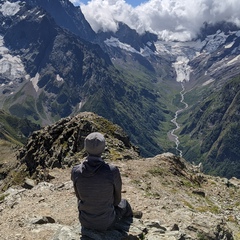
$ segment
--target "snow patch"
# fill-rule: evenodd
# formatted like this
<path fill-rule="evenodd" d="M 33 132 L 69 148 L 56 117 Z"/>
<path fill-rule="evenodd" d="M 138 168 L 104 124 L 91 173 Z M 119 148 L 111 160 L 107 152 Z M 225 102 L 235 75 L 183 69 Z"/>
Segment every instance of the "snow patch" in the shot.
<path fill-rule="evenodd" d="M 205 86 L 213 82 L 215 80 L 213 79 L 209 79 L 209 80 L 203 83 L 202 86 Z"/>
<path fill-rule="evenodd" d="M 147 44 L 150 48 L 152 45 L 152 43 L 148 41 Z"/>
<path fill-rule="evenodd" d="M 234 42 L 231 43 L 225 46 L 226 49 L 231 48 L 233 46 Z"/>
<path fill-rule="evenodd" d="M 121 42 L 116 38 L 112 37 L 109 39 L 107 39 L 104 41 L 106 45 L 114 47 L 118 47 L 127 51 L 135 53 L 137 53 L 139 52 L 134 49 L 134 48 L 127 44 Z"/>
<path fill-rule="evenodd" d="M 64 82 L 64 79 L 59 76 L 61 75 L 57 74 L 56 76 L 56 80 L 60 82 Z"/>
<path fill-rule="evenodd" d="M 145 57 L 149 56 L 153 54 L 153 52 L 148 46 L 151 46 L 152 43 L 148 42 L 147 45 L 149 45 L 144 47 L 145 48 L 140 48 L 140 51 L 137 51 L 136 49 L 129 45 L 125 43 L 120 42 L 119 39 L 112 37 L 109 39 L 107 39 L 104 41 L 106 45 L 113 47 L 117 47 L 129 52 L 136 53 L 140 54 Z"/>
<path fill-rule="evenodd" d="M 29 81 L 30 81 L 31 78 L 29 74 L 27 74 L 26 76 L 25 74 L 25 79 Z"/>
<path fill-rule="evenodd" d="M 238 37 L 240 37 L 240 31 L 237 31 L 235 35 Z"/>
<path fill-rule="evenodd" d="M 240 57 L 239 55 L 237 56 L 228 62 L 227 61 L 227 65 L 231 65 L 239 61 Z"/>
<path fill-rule="evenodd" d="M 78 105 L 78 109 L 81 110 L 81 109 L 84 105 L 86 102 L 86 100 L 82 100 Z"/>
<path fill-rule="evenodd" d="M 146 45 L 144 49 L 141 48 L 140 50 L 140 54 L 144 57 L 147 57 L 153 54 L 153 51 L 148 47 Z"/>
<path fill-rule="evenodd" d="M 219 29 L 216 34 L 211 35 L 207 36 L 206 40 L 202 42 L 205 42 L 206 44 L 204 49 L 208 52 L 213 52 L 217 50 L 220 45 L 224 44 L 228 36 L 229 35 L 225 35 L 225 33 L 220 31 Z"/>
<path fill-rule="evenodd" d="M 45 15 L 45 14 L 41 15 L 37 18 L 41 18 L 40 19 L 46 16 Z"/>
<path fill-rule="evenodd" d="M 43 12 L 39 11 L 35 14 L 36 16 L 39 15 L 38 18 L 42 18 L 46 15 L 45 14 L 41 14 L 43 15 L 40 14 Z"/>
<path fill-rule="evenodd" d="M 14 3 L 7 1 L 3 3 L 0 7 L 0 12 L 2 12 L 2 13 L 5 17 L 8 16 L 12 16 L 16 14 L 20 9 L 20 1 L 18 1 Z"/>
<path fill-rule="evenodd" d="M 199 41 L 180 42 L 173 42 L 157 41 L 155 44 L 157 51 L 158 54 L 160 55 L 165 54 L 177 57 L 180 56 L 185 56 L 191 60 L 192 59 L 199 55 L 201 50 L 205 44 L 205 43 L 198 40 Z"/>
<path fill-rule="evenodd" d="M 188 64 L 189 60 L 187 57 L 182 56 L 178 56 L 176 62 L 172 64 L 175 69 L 177 75 L 176 80 L 178 82 L 189 81 L 190 79 L 191 68 L 190 67 Z"/>
<path fill-rule="evenodd" d="M 38 73 L 34 76 L 36 77 L 31 78 L 30 81 L 31 81 L 36 92 L 37 94 L 39 90 L 39 88 L 37 84 L 39 80 L 39 73 Z"/>
<path fill-rule="evenodd" d="M 8 79 L 12 79 L 13 80 L 19 78 L 21 78 L 25 72 L 24 66 L 19 56 L 11 56 L 13 55 L 9 54 L 9 50 L 4 46 L 4 41 L 2 36 L 0 36 L 0 54 L 2 57 L 0 60 L 0 75 Z"/>
<path fill-rule="evenodd" d="M 4 43 L 3 36 L 0 36 L 0 54 L 3 55 L 7 53 L 8 53 L 8 49 L 4 46 Z"/>

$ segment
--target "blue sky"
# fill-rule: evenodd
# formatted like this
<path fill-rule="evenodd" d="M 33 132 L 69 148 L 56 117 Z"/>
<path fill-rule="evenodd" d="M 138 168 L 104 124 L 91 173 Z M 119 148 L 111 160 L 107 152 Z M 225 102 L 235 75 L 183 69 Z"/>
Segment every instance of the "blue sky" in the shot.
<path fill-rule="evenodd" d="M 146 0 L 125 0 L 125 2 L 133 6 L 134 7 L 138 6 L 139 5 L 144 2 L 146 2 Z M 86 4 L 91 0 L 75 0 L 76 3 L 75 4 L 79 5 L 79 3 L 83 3 Z"/>
<path fill-rule="evenodd" d="M 133 6 L 134 7 L 139 5 L 143 2 L 144 2 L 146 1 L 136 0 L 126 0 L 125 2 Z"/>

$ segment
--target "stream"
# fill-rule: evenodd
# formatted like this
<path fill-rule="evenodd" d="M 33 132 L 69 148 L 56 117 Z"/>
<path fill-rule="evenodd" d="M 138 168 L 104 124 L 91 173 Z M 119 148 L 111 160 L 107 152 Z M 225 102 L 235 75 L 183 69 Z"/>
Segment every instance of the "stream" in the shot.
<path fill-rule="evenodd" d="M 174 125 L 175 123 L 176 128 L 175 128 L 172 130 L 170 132 L 171 137 L 173 138 L 176 146 L 175 148 L 178 153 L 179 153 L 180 157 L 182 157 L 182 150 L 179 149 L 179 146 L 180 142 L 177 135 L 176 136 L 175 131 L 177 131 L 180 127 L 180 126 L 177 121 L 178 115 L 187 108 L 188 108 L 188 104 L 185 102 L 184 101 L 184 95 L 186 92 L 185 93 L 185 88 L 183 83 L 181 83 L 182 89 L 180 93 L 181 97 L 181 98 L 180 102 L 184 104 L 185 106 L 184 108 L 180 109 L 175 112 L 175 116 L 171 121 Z"/>
<path fill-rule="evenodd" d="M 175 148 L 180 157 L 182 157 L 182 150 L 179 149 L 180 142 L 178 137 L 175 133 L 180 127 L 180 126 L 177 121 L 179 113 L 180 113 L 186 109 L 187 107 L 188 109 L 188 105 L 184 100 L 185 91 L 184 82 L 186 81 L 188 82 L 190 78 L 190 75 L 191 69 L 188 64 L 189 60 L 188 58 L 182 56 L 178 57 L 176 62 L 172 65 L 175 69 L 177 75 L 176 80 L 178 82 L 181 84 L 182 89 L 180 92 L 181 98 L 180 102 L 184 105 L 184 108 L 176 110 L 174 118 L 170 121 L 175 125 L 175 128 L 169 132 L 169 138 L 170 140 L 175 142 Z"/>

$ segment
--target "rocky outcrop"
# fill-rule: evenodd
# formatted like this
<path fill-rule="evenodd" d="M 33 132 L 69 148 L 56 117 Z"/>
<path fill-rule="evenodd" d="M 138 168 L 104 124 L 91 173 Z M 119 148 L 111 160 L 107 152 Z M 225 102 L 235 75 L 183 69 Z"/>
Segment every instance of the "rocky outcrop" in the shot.
<path fill-rule="evenodd" d="M 103 133 L 107 141 L 107 146 L 103 155 L 103 159 L 120 160 L 138 159 L 139 153 L 137 147 L 133 146 L 125 132 L 117 125 L 115 125 L 103 118 L 93 113 L 84 112 L 79 114 L 74 117 L 70 117 L 62 119 L 56 123 L 33 133 L 28 142 L 20 151 L 18 158 L 22 164 L 26 164 L 27 170 L 31 176 L 40 174 L 44 169 L 67 166 L 69 167 L 87 155 L 84 149 L 84 139 L 89 133 L 97 131 Z"/>

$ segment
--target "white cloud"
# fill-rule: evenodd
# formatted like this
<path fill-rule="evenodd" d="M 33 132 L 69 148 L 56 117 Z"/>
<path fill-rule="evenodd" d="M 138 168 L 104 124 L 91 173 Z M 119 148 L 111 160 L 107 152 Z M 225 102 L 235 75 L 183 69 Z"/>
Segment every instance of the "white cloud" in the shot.
<path fill-rule="evenodd" d="M 80 1 L 72 0 L 72 2 L 80 2 L 81 9 L 83 13 L 95 32 L 100 30 L 107 31 L 107 30 L 116 31 L 118 26 L 117 22 L 122 21 L 142 34 L 146 30 L 147 30 L 158 34 L 160 38 L 172 40 L 188 40 L 196 36 L 204 21 L 214 23 L 218 21 L 225 20 L 234 22 L 240 26 L 240 0 L 179 0 L 150 0 L 134 8 L 123 0 L 91 0 L 86 5 L 81 3 Z"/>

